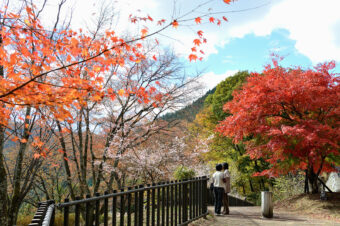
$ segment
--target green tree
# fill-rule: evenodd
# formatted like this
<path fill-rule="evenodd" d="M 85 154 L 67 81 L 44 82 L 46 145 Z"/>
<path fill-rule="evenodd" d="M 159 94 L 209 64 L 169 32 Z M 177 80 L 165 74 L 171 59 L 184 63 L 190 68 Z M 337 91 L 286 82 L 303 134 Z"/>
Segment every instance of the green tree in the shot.
<path fill-rule="evenodd" d="M 237 192 L 251 197 L 260 190 L 268 189 L 268 184 L 269 180 L 264 177 L 252 177 L 254 173 L 259 172 L 268 167 L 266 163 L 261 160 L 252 161 L 246 153 L 246 148 L 242 142 L 236 144 L 229 138 L 221 135 L 215 131 L 216 125 L 228 115 L 223 109 L 223 105 L 233 99 L 232 93 L 235 89 L 239 89 L 245 81 L 249 74 L 247 71 L 241 71 L 232 76 L 227 78 L 217 85 L 215 92 L 209 95 L 205 100 L 204 108 L 196 116 L 195 121 L 191 124 L 190 129 L 193 136 L 209 140 L 209 153 L 204 154 L 204 158 L 212 164 L 224 162 L 228 162 L 229 163 L 232 176 L 232 186 Z"/>

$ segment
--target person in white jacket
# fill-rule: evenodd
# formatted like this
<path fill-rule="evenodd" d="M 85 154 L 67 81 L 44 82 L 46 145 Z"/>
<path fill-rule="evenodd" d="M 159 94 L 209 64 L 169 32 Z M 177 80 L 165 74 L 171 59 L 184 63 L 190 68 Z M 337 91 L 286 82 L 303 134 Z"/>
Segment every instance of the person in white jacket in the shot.
<path fill-rule="evenodd" d="M 213 181 L 213 187 L 215 199 L 215 215 L 221 215 L 221 211 L 224 189 L 224 184 L 223 180 L 224 176 L 223 171 L 222 173 L 223 168 L 222 164 L 217 164 L 216 167 L 216 171 L 213 175 L 212 177 Z"/>
<path fill-rule="evenodd" d="M 229 214 L 229 205 L 228 192 L 229 194 L 231 189 L 230 186 L 230 174 L 228 170 L 229 166 L 228 167 L 228 163 L 223 163 L 223 171 L 224 169 L 223 176 L 224 185 L 223 202 L 223 214 Z"/>

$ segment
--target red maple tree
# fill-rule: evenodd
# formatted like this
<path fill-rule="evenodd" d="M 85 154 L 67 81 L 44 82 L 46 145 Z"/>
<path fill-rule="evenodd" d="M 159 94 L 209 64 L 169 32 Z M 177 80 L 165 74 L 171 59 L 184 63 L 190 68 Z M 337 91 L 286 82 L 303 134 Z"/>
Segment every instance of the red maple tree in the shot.
<path fill-rule="evenodd" d="M 340 79 L 338 75 L 330 72 L 335 66 L 334 62 L 321 64 L 313 69 L 303 70 L 299 68 L 282 68 L 274 59 L 273 66 L 267 65 L 262 73 L 253 73 L 240 90 L 236 90 L 233 94 L 234 98 L 231 102 L 225 103 L 224 110 L 232 114 L 219 124 L 217 130 L 224 135 L 233 137 L 235 143 L 247 138 L 248 154 L 255 159 L 263 158 L 271 164 L 271 168 L 260 173 L 258 175 L 276 176 L 299 170 L 305 170 L 313 193 L 318 192 L 317 178 L 322 171 L 332 171 L 335 159 L 340 156 L 339 146 L 340 136 Z"/>

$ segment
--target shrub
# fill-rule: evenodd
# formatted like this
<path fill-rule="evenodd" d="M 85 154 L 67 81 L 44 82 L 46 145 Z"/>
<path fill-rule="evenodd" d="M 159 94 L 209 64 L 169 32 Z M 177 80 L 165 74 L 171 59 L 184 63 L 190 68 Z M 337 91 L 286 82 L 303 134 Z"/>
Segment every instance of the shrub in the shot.
<path fill-rule="evenodd" d="M 304 191 L 305 176 L 303 174 L 299 173 L 297 174 L 289 174 L 275 179 L 273 192 L 274 200 L 280 200 L 285 199 L 289 197 L 303 193 Z"/>
<path fill-rule="evenodd" d="M 174 173 L 174 178 L 177 180 L 189 179 L 195 177 L 195 173 L 193 169 L 190 169 L 184 166 L 180 166 L 178 167 L 177 167 Z"/>

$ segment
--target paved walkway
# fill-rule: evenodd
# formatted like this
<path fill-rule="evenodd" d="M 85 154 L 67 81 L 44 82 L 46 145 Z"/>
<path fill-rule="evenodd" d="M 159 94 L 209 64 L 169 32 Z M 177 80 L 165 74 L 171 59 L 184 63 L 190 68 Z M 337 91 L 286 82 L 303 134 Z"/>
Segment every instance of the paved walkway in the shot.
<path fill-rule="evenodd" d="M 255 206 L 257 207 L 230 207 L 230 215 L 220 216 L 216 216 L 215 219 L 216 221 L 212 222 L 211 226 L 220 226 L 224 225 L 229 226 L 240 226 L 259 225 L 270 226 L 293 225 L 327 225 L 331 226 L 332 225 L 336 225 L 340 226 L 340 223 L 334 223 L 329 221 L 317 220 L 308 218 L 305 216 L 301 216 L 295 215 L 291 213 L 279 211 L 274 211 L 274 217 L 271 219 L 262 218 L 261 213 L 261 207 Z M 213 212 L 213 207 L 209 207 L 209 211 Z"/>

